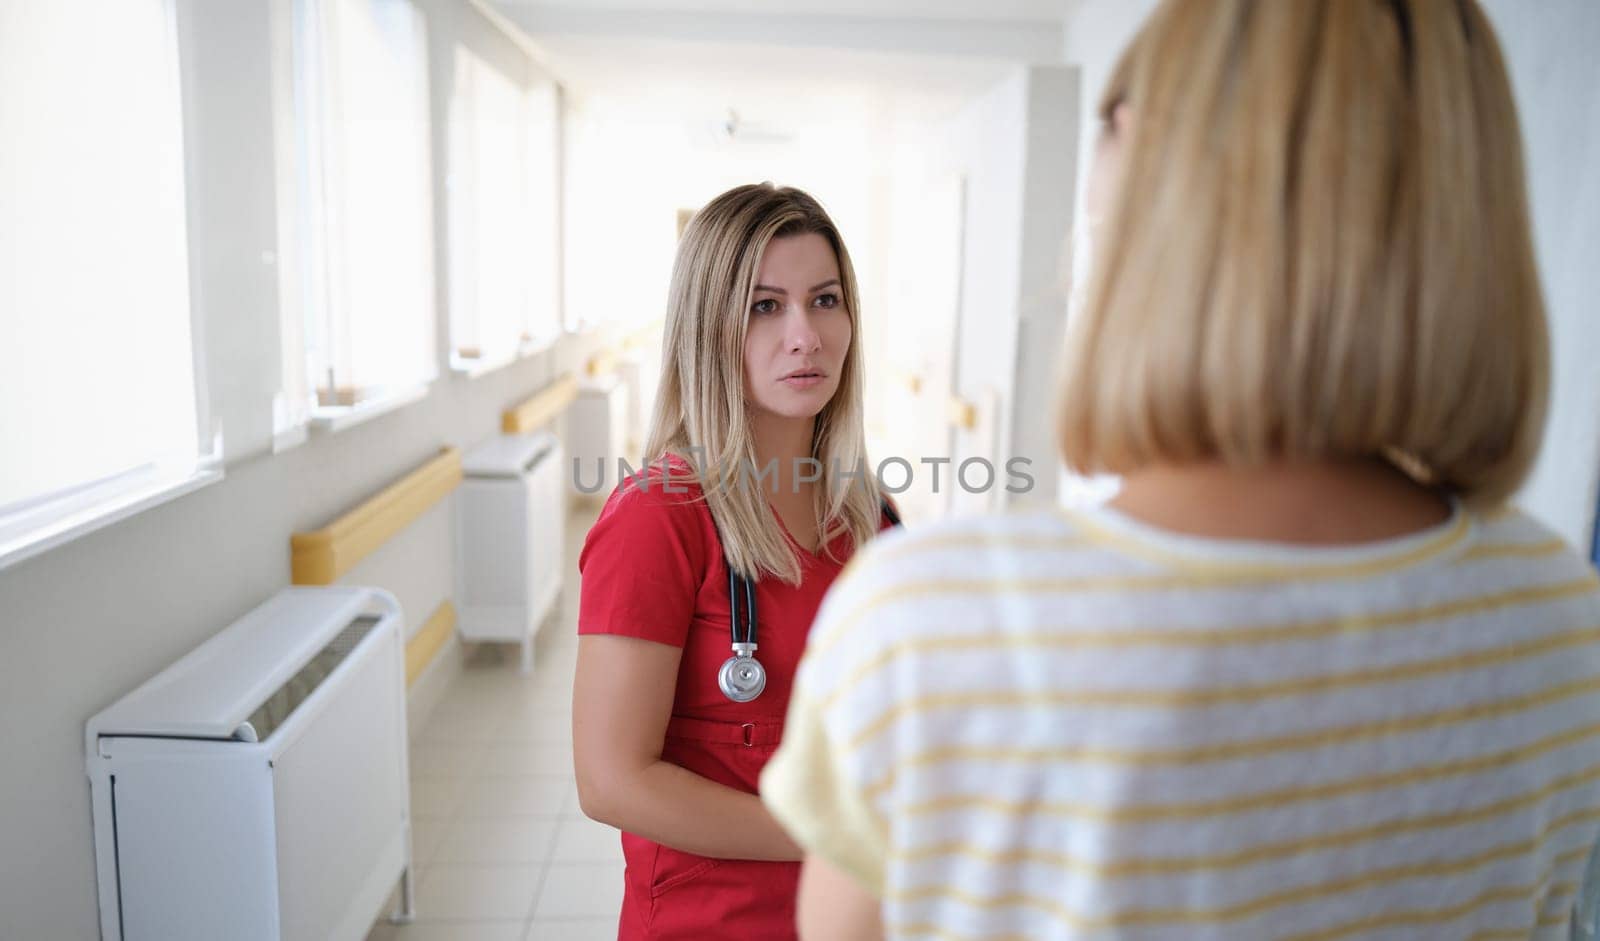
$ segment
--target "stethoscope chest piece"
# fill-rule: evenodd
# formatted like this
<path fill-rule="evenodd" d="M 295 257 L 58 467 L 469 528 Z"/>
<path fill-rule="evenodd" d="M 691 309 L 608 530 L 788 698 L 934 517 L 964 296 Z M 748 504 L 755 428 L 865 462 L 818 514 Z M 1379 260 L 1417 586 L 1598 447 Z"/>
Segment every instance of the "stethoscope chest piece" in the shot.
<path fill-rule="evenodd" d="M 735 655 L 724 662 L 719 670 L 718 681 L 720 689 L 729 700 L 742 703 L 752 701 L 761 695 L 766 685 L 766 670 L 754 656 L 755 644 L 734 644 Z"/>
<path fill-rule="evenodd" d="M 718 671 L 718 684 L 724 695 L 733 702 L 746 703 L 757 699 L 765 689 L 767 679 L 765 667 L 753 656 L 757 650 L 758 620 L 754 579 L 740 575 L 724 555 L 723 560 L 728 579 L 730 610 L 730 628 L 733 656 L 724 662 Z M 899 525 L 899 518 L 886 500 L 882 507 L 883 514 L 894 525 Z"/>

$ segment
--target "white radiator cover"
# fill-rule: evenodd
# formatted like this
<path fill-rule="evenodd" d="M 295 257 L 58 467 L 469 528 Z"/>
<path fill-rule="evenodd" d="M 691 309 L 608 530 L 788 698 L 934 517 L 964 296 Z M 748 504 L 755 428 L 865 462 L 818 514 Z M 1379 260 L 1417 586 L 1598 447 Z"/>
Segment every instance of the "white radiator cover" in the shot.
<path fill-rule="evenodd" d="M 314 941 L 361 941 L 397 880 L 402 880 L 402 918 L 411 915 L 410 838 L 402 615 L 392 595 L 368 588 L 287 588 L 88 722 L 86 733 L 93 808 L 102 938 L 132 941 Z"/>
<path fill-rule="evenodd" d="M 582 383 L 577 396 L 568 411 L 568 428 L 576 481 L 586 488 L 595 487 L 598 475 L 599 489 L 588 496 L 594 500 L 602 500 L 618 485 L 618 458 L 627 459 L 630 466 L 636 466 L 640 458 L 627 452 L 628 389 L 618 377 L 613 375 Z"/>
<path fill-rule="evenodd" d="M 472 449 L 463 460 L 464 478 L 457 501 L 457 534 L 456 595 L 458 632 L 465 641 L 520 643 L 524 673 L 532 669 L 533 643 L 539 629 L 559 601 L 563 580 L 567 473 L 560 441 L 551 433 L 529 435 L 500 435 Z"/>

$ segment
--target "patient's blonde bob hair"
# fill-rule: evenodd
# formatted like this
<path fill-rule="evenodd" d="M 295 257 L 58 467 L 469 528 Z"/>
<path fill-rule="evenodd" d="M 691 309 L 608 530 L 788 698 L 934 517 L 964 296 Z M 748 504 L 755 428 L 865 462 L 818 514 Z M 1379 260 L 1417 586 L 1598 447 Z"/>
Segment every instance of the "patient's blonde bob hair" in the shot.
<path fill-rule="evenodd" d="M 682 235 L 673 267 L 666 318 L 662 368 L 645 459 L 676 455 L 706 470 L 700 481 L 731 567 L 748 576 L 772 575 L 794 585 L 801 581 L 800 563 L 767 499 L 772 477 L 760 482 L 745 391 L 744 348 L 753 290 L 762 257 L 771 239 L 813 233 L 822 235 L 833 248 L 840 274 L 842 301 L 853 331 L 835 394 L 815 420 L 811 457 L 821 463 L 822 477 L 814 510 L 824 547 L 846 531 L 858 547 L 876 534 L 881 517 L 876 477 L 866 467 L 858 290 L 851 260 L 835 224 L 815 198 L 799 190 L 765 183 L 739 186 L 715 198 L 692 217 Z"/>
<path fill-rule="evenodd" d="M 1232 464 L 1385 456 L 1423 483 L 1478 505 L 1496 504 L 1517 488 L 1535 457 L 1544 419 L 1549 370 L 1545 317 L 1530 241 L 1519 128 L 1501 52 L 1486 19 L 1474 0 L 1166 0 L 1126 50 L 1104 94 L 1102 117 L 1126 102 L 1134 115 L 1121 180 L 1096 255 L 1084 307 L 1069 327 L 1061 425 L 1063 456 L 1076 471 L 1125 473 L 1153 464 L 1221 460 Z"/>

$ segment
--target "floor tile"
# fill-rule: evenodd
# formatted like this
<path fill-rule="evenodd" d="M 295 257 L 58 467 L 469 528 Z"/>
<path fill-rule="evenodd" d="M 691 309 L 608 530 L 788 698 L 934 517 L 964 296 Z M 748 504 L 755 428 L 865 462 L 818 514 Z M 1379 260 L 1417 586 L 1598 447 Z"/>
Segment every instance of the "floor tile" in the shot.
<path fill-rule="evenodd" d="M 420 740 L 409 751 L 411 778 L 474 774 L 482 764 L 488 745 L 480 743 L 456 743 Z"/>
<path fill-rule="evenodd" d="M 525 686 L 518 688 L 515 692 L 522 702 L 540 708 L 549 713 L 570 712 L 573 687 L 573 677 L 571 673 L 559 674 L 547 668 L 541 668 L 536 674 L 533 680 Z"/>
<path fill-rule="evenodd" d="M 572 731 L 570 711 L 554 712 L 541 708 L 536 704 L 527 704 L 506 711 L 498 721 L 496 728 L 497 741 L 504 743 L 570 745 Z"/>
<path fill-rule="evenodd" d="M 463 710 L 470 710 L 478 715 L 488 718 L 490 732 L 507 711 L 519 708 L 526 694 L 522 687 L 516 686 L 481 691 L 470 698 L 461 700 Z M 476 686 L 482 681 L 467 677 L 463 677 L 458 681 L 457 686 Z M 464 745 L 478 741 L 474 739 Z"/>
<path fill-rule="evenodd" d="M 619 831 L 615 828 L 583 818 L 567 817 L 561 819 L 550 859 L 554 864 L 581 862 L 622 862 Z"/>
<path fill-rule="evenodd" d="M 570 711 L 571 698 L 575 683 L 577 655 L 576 648 L 552 652 L 551 659 L 559 662 L 545 664 L 543 670 L 533 683 L 523 690 L 524 695 L 551 708 L 559 707 L 564 711 Z"/>
<path fill-rule="evenodd" d="M 481 776 L 529 775 L 557 776 L 565 779 L 572 775 L 573 763 L 570 740 L 564 742 L 545 744 L 517 743 L 499 743 L 488 747 L 481 769 Z"/>
<path fill-rule="evenodd" d="M 571 788 L 571 779 L 562 775 L 487 775 L 475 780 L 459 805 L 462 817 L 557 816 L 564 812 Z"/>
<path fill-rule="evenodd" d="M 457 922 L 419 922 L 399 927 L 388 941 L 521 941 L 525 936 L 525 922 L 521 920 L 505 920 L 501 921 Z"/>
<path fill-rule="evenodd" d="M 421 816 L 414 815 L 411 819 L 412 829 L 412 849 L 414 866 L 419 868 L 433 861 L 449 829 L 449 817 Z"/>
<path fill-rule="evenodd" d="M 561 813 L 566 817 L 578 817 L 587 819 L 581 808 L 577 787 L 576 780 L 572 779 L 568 783 L 566 794 Z"/>
<path fill-rule="evenodd" d="M 614 917 L 593 919 L 543 920 L 535 919 L 529 927 L 524 941 L 616 941 L 618 934 L 618 919 Z"/>
<path fill-rule="evenodd" d="M 504 691 L 498 686 L 481 687 L 486 691 L 487 695 L 478 691 L 480 687 L 470 683 L 455 683 L 441 698 L 429 715 L 429 720 L 457 721 L 474 719 L 480 715 L 483 707 L 494 703 L 496 699 L 504 696 Z"/>
<path fill-rule="evenodd" d="M 527 918 L 538 884 L 541 867 L 536 865 L 518 865 L 500 866 L 464 864 L 435 864 L 424 871 L 416 893 L 417 918 L 423 922 L 458 920 L 511 920 Z"/>
<path fill-rule="evenodd" d="M 544 770 L 539 773 L 558 774 L 568 780 L 575 780 L 574 757 L 570 741 L 559 745 L 537 744 L 528 746 L 528 751 Z"/>
<path fill-rule="evenodd" d="M 436 710 L 426 721 L 415 737 L 418 745 L 433 743 L 454 744 L 467 744 L 493 741 L 495 737 L 497 718 L 493 713 L 472 711 L 440 712 Z"/>
<path fill-rule="evenodd" d="M 548 869 L 538 901 L 533 913 L 535 919 L 590 918 L 615 918 L 620 909 L 623 891 L 623 864 L 619 863 L 587 863 L 553 864 Z"/>
<path fill-rule="evenodd" d="M 410 775 L 418 922 L 397 927 L 381 917 L 371 930 L 369 941 L 584 941 L 614 938 L 623 885 L 617 831 L 583 818 L 577 802 L 571 750 L 572 686 L 579 642 L 575 627 L 579 594 L 575 557 L 598 509 L 578 507 L 568 521 L 567 582 L 558 611 L 541 627 L 535 642 L 535 667 L 528 675 L 520 672 L 520 652 L 511 645 L 468 644 L 462 668 L 431 714 L 411 730 Z"/>
<path fill-rule="evenodd" d="M 452 826 L 431 861 L 438 863 L 509 863 L 538 864 L 547 861 L 555 843 L 560 819 L 547 817 L 517 817 L 485 818 L 459 817 Z"/>
<path fill-rule="evenodd" d="M 457 810 L 466 794 L 472 779 L 464 776 L 414 777 L 410 783 L 412 815 L 419 816 L 449 817 Z"/>

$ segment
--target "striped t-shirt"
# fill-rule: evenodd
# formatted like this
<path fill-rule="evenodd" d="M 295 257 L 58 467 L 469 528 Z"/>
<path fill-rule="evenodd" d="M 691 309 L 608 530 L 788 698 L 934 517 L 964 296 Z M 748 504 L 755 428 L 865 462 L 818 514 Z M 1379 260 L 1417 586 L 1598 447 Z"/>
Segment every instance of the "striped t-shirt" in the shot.
<path fill-rule="evenodd" d="M 1600 832 L 1600 583 L 1593 569 L 1549 532 L 1514 510 L 1487 517 L 1457 508 L 1448 522 L 1414 536 L 1356 547 L 1316 548 L 1191 538 L 1152 528 L 1107 509 L 951 521 L 881 538 L 859 556 L 825 601 L 800 670 L 781 748 L 761 780 L 764 799 L 801 845 L 859 879 L 879 897 L 889 938 L 989 939 L 1562 938 L 1588 851 Z"/>

